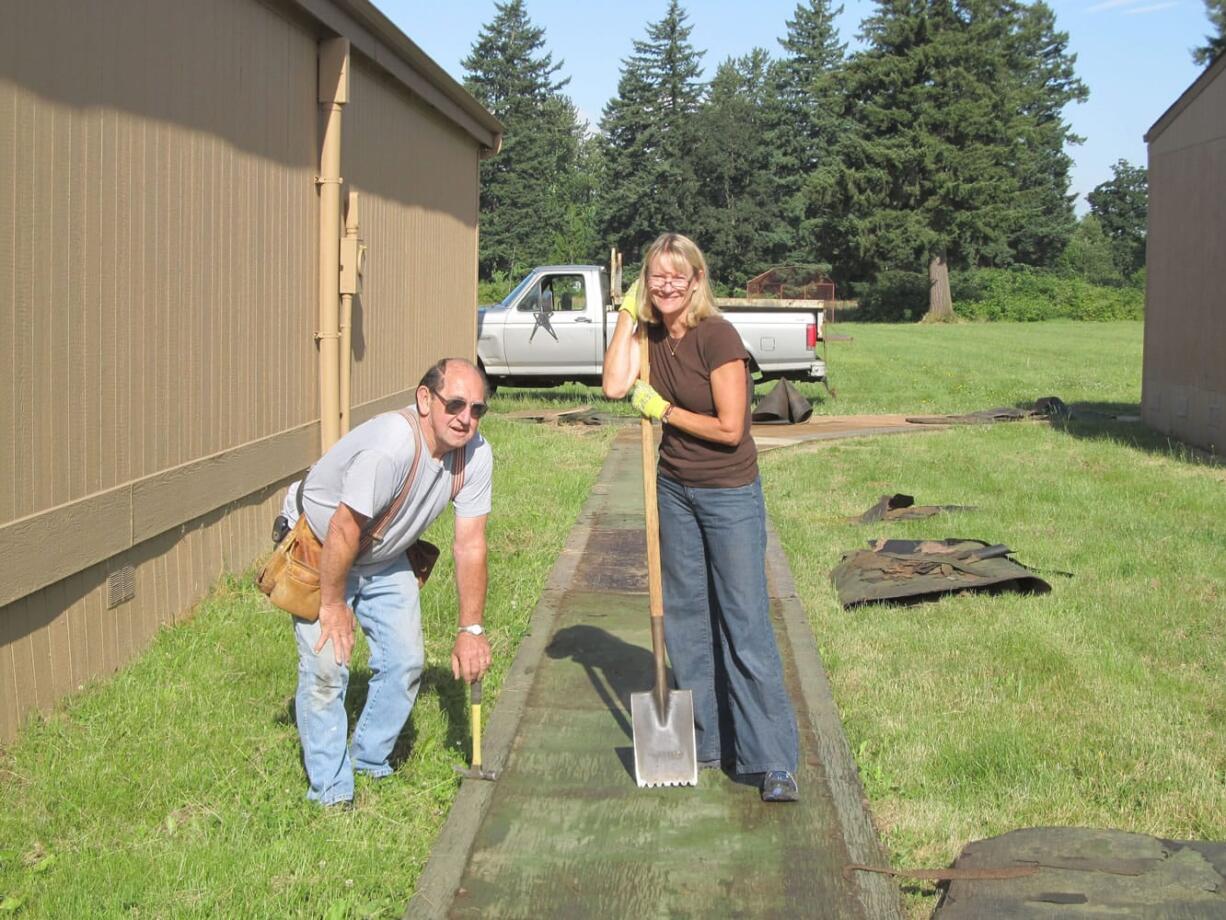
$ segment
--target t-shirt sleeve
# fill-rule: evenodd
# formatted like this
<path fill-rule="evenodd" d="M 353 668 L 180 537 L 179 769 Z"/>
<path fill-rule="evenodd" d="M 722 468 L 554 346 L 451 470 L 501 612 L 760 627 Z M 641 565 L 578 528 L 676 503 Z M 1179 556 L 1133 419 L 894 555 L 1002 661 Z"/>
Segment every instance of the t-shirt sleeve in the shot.
<path fill-rule="evenodd" d="M 740 335 L 730 323 L 721 319 L 707 320 L 710 324 L 710 330 L 700 344 L 702 360 L 709 372 L 729 362 L 736 360 L 748 360 L 750 356 L 742 343 Z"/>
<path fill-rule="evenodd" d="M 392 459 L 382 452 L 373 450 L 362 450 L 353 455 L 344 469 L 340 500 L 356 512 L 368 518 L 375 518 L 388 507 L 395 498 L 401 484 L 397 479 L 396 466 Z"/>
<path fill-rule="evenodd" d="M 475 440 L 475 446 L 466 464 L 464 483 L 456 497 L 454 505 L 456 517 L 468 518 L 484 516 L 490 512 L 492 505 L 492 481 L 493 459 L 492 450 L 488 442 L 479 437 Z"/>

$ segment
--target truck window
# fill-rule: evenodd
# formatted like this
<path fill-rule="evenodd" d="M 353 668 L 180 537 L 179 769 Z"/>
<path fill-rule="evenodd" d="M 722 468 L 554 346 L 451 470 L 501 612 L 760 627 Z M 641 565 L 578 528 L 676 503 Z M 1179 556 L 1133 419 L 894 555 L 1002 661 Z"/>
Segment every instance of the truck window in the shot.
<path fill-rule="evenodd" d="M 583 312 L 586 307 L 586 301 L 583 276 L 576 274 L 559 274 L 542 276 L 538 287 L 528 293 L 519 304 L 519 310 L 529 312 Z"/>

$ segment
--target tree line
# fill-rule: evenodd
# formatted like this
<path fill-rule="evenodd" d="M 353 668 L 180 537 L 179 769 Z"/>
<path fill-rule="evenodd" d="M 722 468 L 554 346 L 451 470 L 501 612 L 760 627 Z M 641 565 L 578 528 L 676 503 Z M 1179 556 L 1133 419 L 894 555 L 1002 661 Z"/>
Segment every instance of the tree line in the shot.
<path fill-rule="evenodd" d="M 521 0 L 506 0 L 481 29 L 464 63 L 466 87 L 505 125 L 502 151 L 481 164 L 480 276 L 514 278 L 534 264 L 601 261 L 615 245 L 632 263 L 658 233 L 673 228 L 696 238 L 707 252 L 715 281 L 733 290 L 773 264 L 804 264 L 825 269 L 845 289 L 892 272 L 926 273 L 933 311 L 950 309 L 949 270 L 1025 266 L 1074 273 L 1098 283 L 1123 283 L 1144 265 L 1146 171 L 1120 160 L 1111 178 L 1088 195 L 1090 213 L 1078 222 L 1070 192 L 1070 146 L 1080 142 L 1064 116 L 1065 107 L 1089 96 L 1052 10 L 1040 0 L 881 0 L 861 25 L 859 50 L 849 53 L 834 24 L 842 9 L 826 0 L 802 0 L 784 25 L 776 56 L 762 48 L 718 64 L 709 83 L 702 80 L 704 53 L 693 46 L 688 15 L 678 0 L 670 0 L 662 20 L 650 23 L 622 61 L 617 93 L 605 106 L 596 131 L 583 122 L 565 91 L 567 80 Z"/>

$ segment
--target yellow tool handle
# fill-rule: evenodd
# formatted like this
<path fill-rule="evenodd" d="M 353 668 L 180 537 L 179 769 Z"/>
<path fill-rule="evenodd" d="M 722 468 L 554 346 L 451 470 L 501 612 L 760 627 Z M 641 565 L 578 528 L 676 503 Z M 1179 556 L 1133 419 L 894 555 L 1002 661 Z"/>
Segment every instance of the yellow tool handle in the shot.
<path fill-rule="evenodd" d="M 481 742 L 481 680 L 477 679 L 471 686 L 471 720 L 472 742 L 472 765 L 474 769 L 479 771 L 482 763 Z"/>

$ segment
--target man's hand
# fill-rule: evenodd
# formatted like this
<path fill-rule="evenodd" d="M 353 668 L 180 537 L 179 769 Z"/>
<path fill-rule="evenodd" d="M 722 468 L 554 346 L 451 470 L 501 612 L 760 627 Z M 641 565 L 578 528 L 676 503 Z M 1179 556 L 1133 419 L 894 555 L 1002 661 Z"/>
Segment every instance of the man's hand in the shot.
<path fill-rule="evenodd" d="M 619 311 L 627 313 L 633 321 L 637 322 L 639 318 L 638 309 L 639 283 L 637 278 L 625 292 L 623 296 L 622 302 L 619 307 Z"/>
<path fill-rule="evenodd" d="M 319 619 L 321 631 L 320 639 L 314 650 L 317 655 L 329 641 L 332 641 L 334 658 L 338 664 L 348 666 L 355 642 L 355 616 L 347 604 L 321 604 Z"/>
<path fill-rule="evenodd" d="M 646 418 L 654 420 L 660 420 L 671 405 L 661 397 L 653 387 L 641 381 L 636 381 L 630 394 L 631 405 Z"/>
<path fill-rule="evenodd" d="M 483 677 L 491 662 L 491 652 L 486 636 L 476 636 L 462 631 L 458 634 L 451 656 L 453 676 L 470 683 Z"/>

